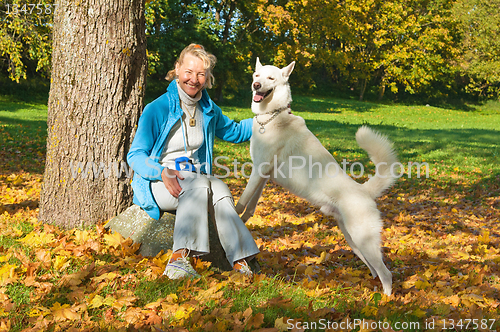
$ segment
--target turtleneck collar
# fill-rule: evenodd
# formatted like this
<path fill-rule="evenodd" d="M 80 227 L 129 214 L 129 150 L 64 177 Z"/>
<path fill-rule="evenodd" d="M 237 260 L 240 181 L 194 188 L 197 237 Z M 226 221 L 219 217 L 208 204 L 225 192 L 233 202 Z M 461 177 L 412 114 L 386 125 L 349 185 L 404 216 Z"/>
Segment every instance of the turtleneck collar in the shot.
<path fill-rule="evenodd" d="M 176 81 L 179 97 L 182 102 L 183 103 L 189 107 L 195 106 L 197 102 L 201 99 L 202 95 L 202 90 L 200 90 L 196 96 L 194 98 L 188 95 L 179 85 L 177 81 Z"/>

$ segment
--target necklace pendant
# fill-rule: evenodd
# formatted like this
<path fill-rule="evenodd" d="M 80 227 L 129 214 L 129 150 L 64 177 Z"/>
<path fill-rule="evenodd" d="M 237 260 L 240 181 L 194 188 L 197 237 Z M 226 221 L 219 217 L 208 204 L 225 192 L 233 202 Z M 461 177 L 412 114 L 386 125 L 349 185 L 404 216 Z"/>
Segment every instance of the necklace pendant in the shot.
<path fill-rule="evenodd" d="M 265 130 L 264 126 L 261 126 L 259 129 L 259 133 L 262 134 L 266 133 L 265 132 Z"/>
<path fill-rule="evenodd" d="M 189 120 L 189 126 L 191 127 L 195 127 L 196 125 L 196 119 L 192 118 Z"/>

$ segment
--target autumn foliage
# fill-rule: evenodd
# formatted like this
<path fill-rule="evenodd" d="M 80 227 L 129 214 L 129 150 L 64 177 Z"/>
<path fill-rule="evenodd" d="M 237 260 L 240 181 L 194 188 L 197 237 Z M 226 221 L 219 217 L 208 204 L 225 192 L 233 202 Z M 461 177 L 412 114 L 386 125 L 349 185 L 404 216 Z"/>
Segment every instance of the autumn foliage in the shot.
<path fill-rule="evenodd" d="M 416 190 L 404 182 L 397 187 L 395 193 L 382 197 L 379 203 L 387 224 L 383 234 L 384 250 L 394 275 L 394 296 L 386 297 L 377 292 L 381 285 L 370 278 L 369 272 L 350 250 L 332 219 L 323 216 L 305 202 L 273 185 L 267 189 L 257 216 L 251 219 L 249 226 L 262 251 L 259 257 L 264 272 L 250 280 L 238 274 L 216 272 L 200 259 L 195 266 L 203 277 L 196 280 L 170 281 L 161 276 L 169 253 L 150 258 L 135 255 L 138 246 L 116 234 L 109 234 L 101 225 L 93 229 L 64 231 L 50 225 L 40 225 L 36 218 L 37 210 L 21 204 L 26 201 L 36 200 L 40 189 L 40 176 L 20 174 L 0 177 L 2 200 L 10 200 L 0 218 L 2 245 L 0 249 L 0 331 L 18 330 L 39 331 L 67 329 L 73 331 L 122 330 L 151 330 L 155 327 L 165 330 L 190 331 L 248 331 L 269 328 L 264 331 L 286 331 L 287 319 L 338 320 L 364 316 L 367 320 L 382 321 L 389 319 L 415 321 L 451 319 L 495 319 L 498 314 L 499 269 L 498 198 L 491 199 L 479 205 L 431 186 L 425 190 Z M 245 290 L 251 294 L 270 282 L 284 288 L 297 287 L 310 302 L 307 306 L 298 306 L 288 292 L 258 302 L 245 308 L 235 308 L 233 294 Z M 271 309 L 287 308 L 288 315 L 266 321 L 266 312 Z M 154 287 L 155 291 L 145 295 L 145 287 Z"/>

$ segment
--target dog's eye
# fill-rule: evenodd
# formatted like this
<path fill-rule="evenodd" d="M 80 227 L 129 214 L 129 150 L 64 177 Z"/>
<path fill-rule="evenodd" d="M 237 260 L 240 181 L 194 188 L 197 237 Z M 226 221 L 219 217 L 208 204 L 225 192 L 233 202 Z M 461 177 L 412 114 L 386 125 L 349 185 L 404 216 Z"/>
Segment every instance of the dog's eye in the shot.
<path fill-rule="evenodd" d="M 254 77 L 260 77 L 260 75 L 258 74 L 254 74 Z"/>
<path fill-rule="evenodd" d="M 268 77 L 269 80 L 275 80 L 275 78 L 273 77 Z"/>

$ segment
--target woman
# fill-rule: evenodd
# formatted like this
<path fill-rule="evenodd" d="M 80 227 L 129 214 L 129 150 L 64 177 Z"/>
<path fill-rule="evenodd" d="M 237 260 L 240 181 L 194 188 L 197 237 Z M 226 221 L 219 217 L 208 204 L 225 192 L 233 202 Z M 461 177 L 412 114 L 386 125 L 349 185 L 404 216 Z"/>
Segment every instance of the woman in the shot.
<path fill-rule="evenodd" d="M 204 88 L 211 88 L 213 80 L 212 70 L 217 59 L 200 45 L 191 44 L 182 51 L 173 69 L 167 75 L 167 80 L 172 80 L 165 94 L 146 106 L 139 120 L 137 131 L 126 160 L 135 172 L 132 184 L 134 192 L 134 203 L 140 206 L 154 219 L 159 219 L 162 211 L 176 210 L 173 253 L 163 273 L 172 279 L 178 279 L 188 276 L 195 277 L 199 276 L 190 263 L 188 257 L 209 253 L 208 215 L 210 210 L 215 220 L 218 234 L 228 260 L 236 270 L 251 276 L 247 261 L 256 255 L 259 251 L 249 231 L 236 213 L 231 193 L 227 187 L 221 180 L 211 176 L 213 146 L 215 137 L 234 143 L 239 143 L 249 140 L 251 136 L 252 119 L 244 120 L 237 124 L 224 115 L 219 107 L 213 103 Z"/>

